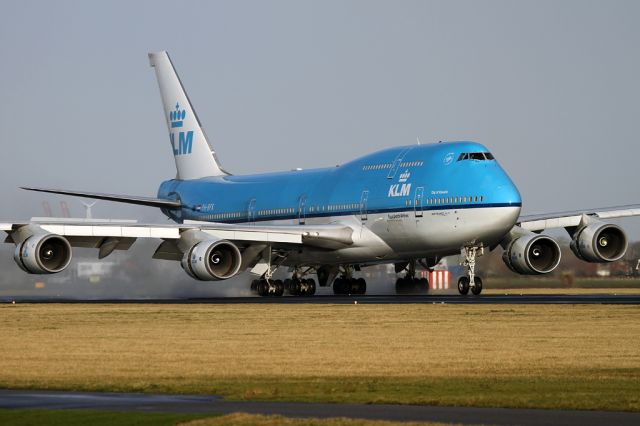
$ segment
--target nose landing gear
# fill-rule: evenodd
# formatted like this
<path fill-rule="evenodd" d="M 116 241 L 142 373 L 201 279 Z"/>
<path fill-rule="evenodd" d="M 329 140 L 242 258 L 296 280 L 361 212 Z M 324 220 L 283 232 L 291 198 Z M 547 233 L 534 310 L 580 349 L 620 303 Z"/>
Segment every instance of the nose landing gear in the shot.
<path fill-rule="evenodd" d="M 483 245 L 472 245 L 468 246 L 464 246 L 461 250 L 461 265 L 468 268 L 468 277 L 466 276 L 460 277 L 458 281 L 458 290 L 461 295 L 467 295 L 470 289 L 474 295 L 479 295 L 482 291 L 483 286 L 482 279 L 475 274 L 475 269 L 476 257 L 484 254 L 484 249 Z"/>

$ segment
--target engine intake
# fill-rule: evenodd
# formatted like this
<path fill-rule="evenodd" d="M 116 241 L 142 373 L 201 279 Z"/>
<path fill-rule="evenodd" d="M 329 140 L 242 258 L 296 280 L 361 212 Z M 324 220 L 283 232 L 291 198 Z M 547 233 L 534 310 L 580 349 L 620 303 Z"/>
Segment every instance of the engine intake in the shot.
<path fill-rule="evenodd" d="M 189 250 L 184 253 L 181 263 L 184 270 L 193 278 L 204 281 L 211 281 L 224 280 L 232 277 L 238 273 L 240 269 L 242 261 L 242 256 L 237 246 L 230 242 L 225 240 L 202 241 L 192 246 Z"/>
<path fill-rule="evenodd" d="M 574 233 L 570 248 L 577 257 L 588 262 L 599 263 L 612 262 L 618 260 L 624 256 L 626 252 L 628 244 L 626 235 L 622 229 L 617 225 L 596 222 L 579 229 Z"/>
<path fill-rule="evenodd" d="M 560 262 L 561 256 L 560 248 L 557 242 L 552 238 L 547 236 L 530 233 L 517 238 L 510 242 L 505 249 L 503 256 L 503 260 L 508 267 L 514 272 L 525 275 L 533 275 L 550 273 L 557 267 Z"/>
<path fill-rule="evenodd" d="M 71 246 L 67 240 L 61 236 L 53 234 L 36 234 L 28 237 L 21 243 L 17 245 L 14 254 L 14 259 L 20 268 L 29 273 L 34 274 L 48 274 L 62 272 L 69 264 L 72 257 L 72 251 Z"/>

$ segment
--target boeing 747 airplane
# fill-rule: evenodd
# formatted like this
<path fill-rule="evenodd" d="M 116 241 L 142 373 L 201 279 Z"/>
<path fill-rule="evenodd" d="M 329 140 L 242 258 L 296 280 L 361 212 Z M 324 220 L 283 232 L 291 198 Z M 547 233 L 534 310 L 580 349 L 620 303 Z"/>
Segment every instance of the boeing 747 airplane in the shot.
<path fill-rule="evenodd" d="M 354 271 L 375 264 L 395 264 L 397 272 L 407 274 L 395 283 L 399 292 L 408 287 L 429 287 L 424 279 L 416 279 L 416 265 L 431 269 L 445 256 L 459 254 L 469 274 L 458 279 L 459 293 L 480 295 L 483 283 L 475 271 L 476 256 L 502 246 L 504 263 L 514 272 L 531 275 L 551 273 L 560 263 L 561 250 L 555 239 L 540 232 L 550 228 L 565 228 L 572 239 L 570 247 L 577 257 L 589 262 L 613 262 L 624 256 L 628 245 L 625 233 L 618 225 L 603 223 L 603 219 L 640 215 L 640 205 L 526 217 L 520 216 L 522 201 L 518 190 L 486 146 L 473 142 L 452 142 L 394 147 L 364 156 L 335 167 L 248 175 L 232 175 L 221 166 L 166 51 L 148 54 L 158 80 L 177 176 L 161 183 L 156 198 L 43 188 L 23 189 L 157 207 L 175 223 L 165 225 L 73 220 L 34 219 L 22 222 L 0 223 L 0 229 L 8 234 L 5 242 L 16 244 L 14 259 L 23 270 L 34 275 L 62 272 L 72 260 L 72 247 L 96 247 L 100 259 L 131 246 L 137 238 L 155 238 L 160 242 L 152 258 L 178 261 L 189 276 L 202 281 L 223 281 L 249 269 L 255 277 L 250 287 L 260 295 L 314 295 L 317 285 L 332 286 L 335 294 L 365 294 L 366 281 L 354 278 Z M 285 282 L 273 278 L 275 271 L 283 266 L 293 273 Z"/>

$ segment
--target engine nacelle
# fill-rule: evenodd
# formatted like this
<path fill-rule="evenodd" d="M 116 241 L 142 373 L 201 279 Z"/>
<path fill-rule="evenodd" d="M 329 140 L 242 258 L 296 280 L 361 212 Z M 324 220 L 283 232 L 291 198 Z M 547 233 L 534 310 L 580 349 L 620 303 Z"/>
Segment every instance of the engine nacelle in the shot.
<path fill-rule="evenodd" d="M 68 266 L 72 257 L 72 251 L 71 246 L 67 240 L 63 237 L 55 234 L 34 234 L 25 239 L 22 243 L 17 244 L 14 254 L 14 259 L 20 268 L 29 273 L 34 274 L 48 274 L 60 272 Z"/>
<path fill-rule="evenodd" d="M 184 270 L 193 278 L 205 281 L 211 281 L 224 280 L 232 277 L 238 273 L 240 269 L 242 261 L 242 256 L 237 246 L 230 242 L 225 240 L 208 240 L 197 243 L 184 253 L 181 263 Z"/>
<path fill-rule="evenodd" d="M 611 262 L 618 260 L 624 256 L 626 252 L 628 244 L 627 238 L 625 233 L 619 226 L 611 224 L 606 224 L 599 222 L 594 222 L 589 225 L 579 229 L 574 233 L 570 248 L 577 257 L 588 262 L 598 263 Z"/>
<path fill-rule="evenodd" d="M 510 242 L 503 252 L 503 260 L 508 267 L 513 271 L 520 274 L 529 275 L 533 275 L 550 273 L 557 267 L 560 262 L 561 256 L 561 251 L 557 242 L 553 239 L 547 236 L 530 233 L 519 237 Z"/>

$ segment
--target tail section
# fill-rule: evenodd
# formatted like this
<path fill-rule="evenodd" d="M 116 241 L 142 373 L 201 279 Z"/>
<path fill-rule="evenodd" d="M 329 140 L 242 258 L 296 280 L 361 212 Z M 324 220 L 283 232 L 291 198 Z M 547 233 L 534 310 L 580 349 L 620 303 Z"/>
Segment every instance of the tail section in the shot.
<path fill-rule="evenodd" d="M 150 64 L 155 70 L 159 86 L 177 170 L 177 178 L 186 180 L 191 179 L 196 179 L 209 176 L 219 176 L 228 174 L 220 165 L 213 150 L 209 144 L 201 125 L 167 52 L 163 51 L 155 53 L 149 53 Z"/>

